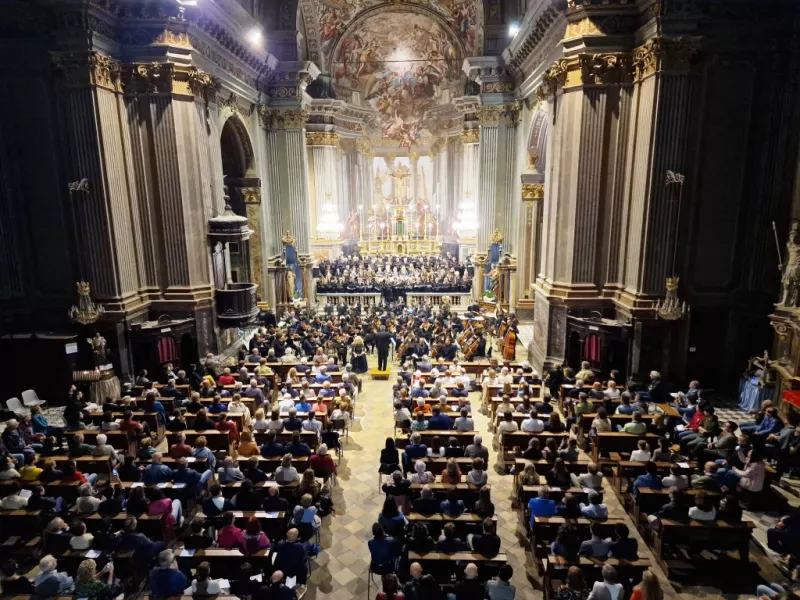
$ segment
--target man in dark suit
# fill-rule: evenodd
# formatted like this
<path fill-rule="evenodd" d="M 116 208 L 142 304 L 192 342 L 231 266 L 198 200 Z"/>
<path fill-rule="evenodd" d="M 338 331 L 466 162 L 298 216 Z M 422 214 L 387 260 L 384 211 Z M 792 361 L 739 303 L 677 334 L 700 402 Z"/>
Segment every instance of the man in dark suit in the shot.
<path fill-rule="evenodd" d="M 281 570 L 288 577 L 297 577 L 298 591 L 304 591 L 308 575 L 307 568 L 308 553 L 306 547 L 298 539 L 299 533 L 297 529 L 293 528 L 286 533 L 287 539 L 278 543 L 274 548 L 274 552 L 277 556 L 274 562 L 275 570 Z"/>
<path fill-rule="evenodd" d="M 375 336 L 375 342 L 378 352 L 378 369 L 384 372 L 387 368 L 389 349 L 392 342 L 392 337 L 390 333 L 386 331 L 385 326 L 381 326 L 379 331 Z"/>
<path fill-rule="evenodd" d="M 256 600 L 295 600 L 297 596 L 294 590 L 286 586 L 282 581 L 284 576 L 283 572 L 279 570 L 273 573 L 270 579 L 271 583 L 267 586 L 263 586 L 252 596 Z"/>

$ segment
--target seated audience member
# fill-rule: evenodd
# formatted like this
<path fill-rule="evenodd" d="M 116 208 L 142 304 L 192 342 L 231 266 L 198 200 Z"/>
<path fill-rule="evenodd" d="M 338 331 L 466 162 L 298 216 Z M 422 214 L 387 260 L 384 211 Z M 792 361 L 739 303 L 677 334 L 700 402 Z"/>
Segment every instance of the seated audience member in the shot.
<path fill-rule="evenodd" d="M 150 588 L 153 595 L 157 597 L 162 597 L 181 596 L 186 588 L 189 587 L 189 581 L 185 574 L 178 570 L 176 561 L 172 550 L 163 550 L 158 555 L 158 566 L 153 568 L 150 572 L 149 577 Z"/>
<path fill-rule="evenodd" d="M 276 469 L 274 477 L 275 481 L 280 484 L 288 484 L 299 480 L 300 478 L 297 469 L 292 464 L 292 455 L 287 453 L 282 457 L 280 466 Z"/>
<path fill-rule="evenodd" d="M 628 526 L 624 523 L 618 523 L 614 525 L 614 533 L 609 545 L 609 557 L 623 560 L 634 561 L 638 559 L 638 543 L 636 539 L 630 537 L 630 532 Z"/>
<path fill-rule="evenodd" d="M 431 515 L 440 512 L 440 502 L 435 497 L 429 485 L 424 485 L 420 493 L 420 497 L 413 503 L 413 511 L 424 515 Z"/>
<path fill-rule="evenodd" d="M 464 451 L 464 456 L 471 458 L 482 458 L 486 464 L 489 459 L 489 451 L 482 443 L 482 437 L 476 434 L 473 438 L 473 443 L 467 446 Z"/>
<path fill-rule="evenodd" d="M 670 466 L 670 474 L 662 479 L 662 484 L 664 488 L 676 488 L 679 490 L 683 490 L 689 488 L 689 480 L 687 476 L 680 473 L 680 468 L 676 465 Z"/>
<path fill-rule="evenodd" d="M 243 531 L 234 525 L 235 519 L 233 513 L 229 512 L 222 513 L 220 522 L 221 526 L 217 533 L 217 545 L 221 548 L 237 548 L 244 550 L 245 544 Z"/>
<path fill-rule="evenodd" d="M 584 488 L 592 489 L 596 491 L 602 491 L 604 475 L 601 473 L 597 464 L 592 462 L 587 467 L 587 472 L 579 475 L 578 478 L 578 486 Z"/>
<path fill-rule="evenodd" d="M 598 581 L 594 583 L 589 597 L 592 600 L 622 600 L 624 597 L 624 588 L 622 584 L 618 583 L 618 576 L 615 568 L 610 565 L 604 565 L 601 571 L 602 577 L 602 581 Z"/>
<path fill-rule="evenodd" d="M 39 573 L 34 577 L 33 585 L 36 595 L 44 598 L 54 596 L 58 596 L 65 593 L 73 587 L 73 580 L 66 572 L 57 572 L 57 560 L 51 555 L 45 555 L 39 562 Z"/>
<path fill-rule="evenodd" d="M 445 500 L 440 503 L 440 512 L 449 517 L 457 517 L 464 513 L 466 508 L 463 500 L 459 499 L 457 491 L 454 489 L 449 489 Z"/>
<path fill-rule="evenodd" d="M 550 490 L 549 486 L 543 485 L 538 491 L 538 495 L 530 500 L 528 504 L 528 510 L 530 517 L 531 528 L 533 526 L 536 517 L 553 517 L 556 513 L 556 505 L 555 501 L 549 498 Z"/>
<path fill-rule="evenodd" d="M 716 519 L 716 510 L 709 498 L 705 493 L 698 493 L 694 499 L 694 505 L 688 511 L 688 517 L 693 520 L 700 521 L 712 521 Z"/>
<path fill-rule="evenodd" d="M 485 584 L 478 580 L 478 566 L 474 563 L 468 563 L 464 570 L 464 578 L 458 581 L 455 585 L 453 593 L 456 600 L 483 600 L 485 596 Z"/>
<path fill-rule="evenodd" d="M 658 469 L 657 464 L 651 461 L 645 464 L 646 473 L 642 475 L 639 475 L 634 481 L 632 485 L 632 490 L 635 495 L 640 488 L 661 489 L 664 487 L 660 477 L 658 475 Z"/>
<path fill-rule="evenodd" d="M 562 557 L 567 561 L 574 561 L 578 558 L 581 545 L 581 541 L 576 527 L 568 522 L 560 526 L 557 532 L 555 540 L 551 543 L 550 550 L 553 555 Z"/>
<path fill-rule="evenodd" d="M 631 460 L 641 462 L 649 462 L 651 459 L 651 453 L 648 444 L 646 440 L 639 440 L 637 443 L 637 449 L 631 453 Z"/>
<path fill-rule="evenodd" d="M 470 550 L 489 558 L 496 556 L 500 551 L 501 543 L 501 539 L 496 533 L 496 529 L 494 521 L 490 518 L 484 518 L 482 525 L 482 532 L 479 534 L 471 534 L 467 536 L 467 544 Z"/>
<path fill-rule="evenodd" d="M 466 550 L 467 546 L 461 539 L 456 536 L 456 531 L 455 524 L 451 522 L 444 524 L 442 532 L 437 542 L 437 550 L 440 552 L 449 554 Z"/>
<path fill-rule="evenodd" d="M 173 470 L 162 464 L 162 453 L 156 452 L 153 456 L 150 464 L 145 467 L 142 480 L 147 484 L 156 484 L 173 481 Z"/>
<path fill-rule="evenodd" d="M 205 549 L 214 545 L 215 541 L 211 535 L 204 527 L 204 521 L 197 519 L 192 522 L 190 528 L 191 533 L 181 539 L 186 549 Z"/>
<path fill-rule="evenodd" d="M 474 458 L 472 464 L 472 468 L 467 475 L 466 481 L 469 484 L 477 487 L 481 487 L 487 484 L 488 480 L 488 474 L 484 467 L 484 460 L 481 458 Z"/>
<path fill-rule="evenodd" d="M 289 444 L 284 447 L 284 451 L 294 457 L 310 457 L 312 453 L 309 445 L 303 442 L 299 431 L 294 431 Z"/>
<path fill-rule="evenodd" d="M 590 529 L 591 535 L 591 539 L 582 542 L 579 551 L 580 556 L 585 556 L 591 558 L 598 558 L 605 559 L 608 555 L 610 543 L 601 537 L 602 529 L 599 523 L 591 523 Z"/>
<path fill-rule="evenodd" d="M 234 459 L 227 455 L 223 461 L 222 466 L 217 471 L 219 483 L 222 484 L 232 483 L 243 480 L 244 476 L 240 470 L 234 464 Z"/>
<path fill-rule="evenodd" d="M 208 517 L 215 517 L 225 512 L 235 510 L 235 508 L 229 499 L 225 498 L 222 493 L 222 489 L 220 485 L 215 483 L 209 488 L 209 497 L 204 500 L 202 504 L 203 513 Z"/>
<path fill-rule="evenodd" d="M 582 515 L 580 505 L 576 496 L 571 493 L 566 493 L 564 496 L 561 504 L 557 504 L 557 515 L 564 518 L 571 519 L 580 518 Z"/>
<path fill-rule="evenodd" d="M 702 489 L 708 491 L 719 491 L 722 484 L 722 479 L 718 473 L 718 465 L 713 462 L 707 462 L 704 466 L 704 470 L 703 474 L 693 477 L 691 484 L 693 489 Z"/>
<path fill-rule="evenodd" d="M 200 436 L 196 439 L 194 448 L 191 455 L 195 458 L 205 458 L 207 461 L 208 468 L 214 472 L 216 464 L 216 459 L 212 451 L 207 446 L 207 438 L 204 436 Z"/>
<path fill-rule="evenodd" d="M 503 564 L 498 571 L 498 576 L 488 581 L 485 586 L 487 600 L 514 600 L 515 596 L 515 587 L 509 582 L 513 576 L 513 568 L 508 564 Z"/>
<path fill-rule="evenodd" d="M 34 589 L 30 580 L 23 576 L 18 574 L 19 565 L 15 559 L 11 558 L 4 562 L 0 568 L 0 584 L 4 594 L 8 596 L 23 595 L 29 595 L 33 593 Z"/>
<path fill-rule="evenodd" d="M 370 553 L 370 570 L 374 573 L 380 575 L 386 575 L 394 572 L 396 561 L 399 555 L 400 548 L 395 539 L 390 536 L 386 535 L 384 528 L 378 523 L 373 523 L 372 530 L 373 539 L 368 541 L 368 546 Z"/>
<path fill-rule="evenodd" d="M 260 447 L 261 456 L 268 458 L 282 457 L 286 453 L 284 445 L 276 441 L 277 437 L 275 430 L 269 430 L 266 434 L 264 444 Z"/>
<path fill-rule="evenodd" d="M 273 548 L 273 552 L 277 555 L 274 564 L 274 568 L 281 571 L 288 577 L 295 577 L 298 585 L 297 591 L 299 596 L 305 592 L 308 574 L 307 569 L 308 552 L 306 546 L 298 540 L 299 533 L 297 529 L 293 528 L 286 533 L 286 540 L 278 542 Z"/>
<path fill-rule="evenodd" d="M 606 505 L 602 503 L 602 496 L 599 492 L 593 491 L 588 495 L 589 503 L 587 504 L 581 503 L 580 505 L 582 516 L 589 519 L 598 520 L 606 520 L 608 517 L 608 509 Z"/>

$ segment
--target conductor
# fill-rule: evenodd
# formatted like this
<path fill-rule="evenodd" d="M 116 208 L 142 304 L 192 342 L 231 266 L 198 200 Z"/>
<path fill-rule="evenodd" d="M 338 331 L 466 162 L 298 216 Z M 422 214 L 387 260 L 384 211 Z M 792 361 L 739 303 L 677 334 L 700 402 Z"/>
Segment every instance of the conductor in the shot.
<path fill-rule="evenodd" d="M 381 372 L 387 370 L 387 366 L 390 346 L 393 342 L 391 334 L 387 332 L 385 326 L 381 324 L 379 332 L 375 336 L 375 342 L 378 352 L 378 368 Z"/>

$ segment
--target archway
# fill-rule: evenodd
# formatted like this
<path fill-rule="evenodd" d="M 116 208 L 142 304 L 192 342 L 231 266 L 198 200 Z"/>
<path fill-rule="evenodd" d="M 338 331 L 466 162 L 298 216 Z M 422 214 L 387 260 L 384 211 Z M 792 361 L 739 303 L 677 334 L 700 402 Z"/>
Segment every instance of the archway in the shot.
<path fill-rule="evenodd" d="M 223 125 L 220 136 L 220 146 L 223 180 L 228 192 L 230 206 L 235 214 L 248 217 L 249 227 L 258 233 L 259 228 L 260 180 L 257 176 L 254 152 L 248 131 L 236 113 L 229 116 Z M 259 277 L 259 263 L 260 259 L 259 236 L 254 234 L 250 241 L 250 257 L 234 243 L 229 244 L 230 275 L 233 283 L 248 281 L 253 281 L 253 277 Z"/>
<path fill-rule="evenodd" d="M 531 123 L 527 146 L 528 158 L 529 158 L 528 167 L 544 175 L 547 162 L 547 141 L 549 130 L 549 119 L 547 113 L 541 109 L 537 109 L 534 113 Z"/>

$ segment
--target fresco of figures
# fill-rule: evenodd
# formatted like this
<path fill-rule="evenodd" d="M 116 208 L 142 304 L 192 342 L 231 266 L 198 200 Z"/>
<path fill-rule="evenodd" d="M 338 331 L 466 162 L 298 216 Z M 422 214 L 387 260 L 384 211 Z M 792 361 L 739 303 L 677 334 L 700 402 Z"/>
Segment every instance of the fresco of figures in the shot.
<path fill-rule="evenodd" d="M 338 38 L 355 17 L 364 9 L 393 3 L 387 0 L 314 0 L 320 29 L 320 45 L 324 62 L 329 59 Z M 480 0 L 409 0 L 407 4 L 414 4 L 431 8 L 444 18 L 459 38 L 467 56 L 479 55 L 481 49 L 477 47 L 478 39 Z"/>
<path fill-rule="evenodd" d="M 333 62 L 335 83 L 340 97 L 346 97 L 348 92 L 359 91 L 362 105 L 372 108 L 380 115 L 382 137 L 397 141 L 400 145 L 409 148 L 427 134 L 425 120 L 426 110 L 440 102 L 447 102 L 461 84 L 461 55 L 453 35 L 427 16 L 410 12 L 386 12 L 372 15 L 357 23 L 338 44 Z"/>

